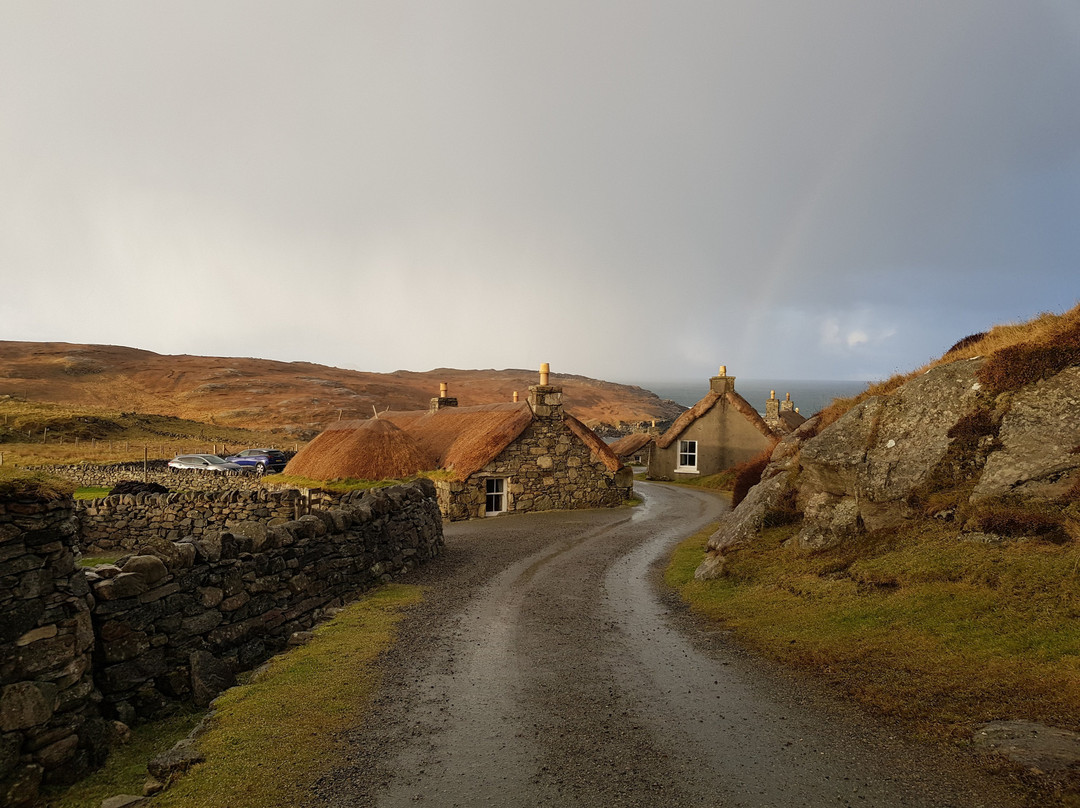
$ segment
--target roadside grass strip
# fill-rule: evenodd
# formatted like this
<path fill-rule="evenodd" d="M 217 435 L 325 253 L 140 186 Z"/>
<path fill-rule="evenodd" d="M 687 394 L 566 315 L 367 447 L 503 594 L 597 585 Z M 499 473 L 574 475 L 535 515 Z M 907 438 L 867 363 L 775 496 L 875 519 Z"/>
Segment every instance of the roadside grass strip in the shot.
<path fill-rule="evenodd" d="M 218 697 L 208 729 L 195 742 L 207 762 L 194 766 L 166 790 L 150 799 L 151 806 L 177 808 L 247 808 L 305 806 L 311 802 L 307 792 L 313 782 L 339 760 L 342 733 L 362 722 L 364 712 L 380 681 L 376 660 L 394 641 L 397 624 L 406 608 L 422 600 L 420 587 L 393 583 L 371 591 L 316 629 L 310 642 L 275 657 L 241 684 Z M 147 775 L 146 762 L 187 735 L 203 714 L 189 714 L 143 725 L 135 729 L 132 742 L 115 750 L 103 768 L 65 792 L 49 798 L 48 808 L 86 808 L 118 793 L 141 794 Z"/>
<path fill-rule="evenodd" d="M 113 747 L 105 766 L 65 790 L 51 789 L 46 791 L 39 804 L 48 808 L 98 808 L 104 800 L 118 794 L 141 794 L 147 775 L 147 761 L 170 748 L 189 733 L 203 716 L 202 712 L 185 712 L 139 726 L 133 729 L 130 741 L 126 744 Z"/>
<path fill-rule="evenodd" d="M 405 608 L 422 600 L 421 589 L 413 585 L 389 584 L 371 592 L 316 629 L 311 641 L 273 659 L 248 682 L 225 692 L 215 703 L 215 713 L 208 730 L 197 742 L 206 759 L 152 801 L 152 805 L 182 808 L 215 808 L 307 805 L 310 784 L 337 762 L 342 732 L 361 723 L 365 708 L 378 686 L 380 675 L 374 662 L 394 640 L 396 626 Z"/>
<path fill-rule="evenodd" d="M 875 711 L 909 721 L 925 736 L 958 740 L 969 739 L 972 725 L 996 719 L 1029 719 L 1080 732 L 1080 547 L 1027 541 L 986 544 L 960 542 L 945 528 L 923 522 L 907 531 L 815 553 L 783 545 L 797 529 L 792 525 L 764 531 L 754 543 L 729 555 L 724 578 L 698 582 L 692 579 L 711 531 L 706 529 L 678 545 L 665 574 L 666 580 L 695 611 L 730 626 L 743 643 L 784 664 L 820 672 L 851 697 Z"/>

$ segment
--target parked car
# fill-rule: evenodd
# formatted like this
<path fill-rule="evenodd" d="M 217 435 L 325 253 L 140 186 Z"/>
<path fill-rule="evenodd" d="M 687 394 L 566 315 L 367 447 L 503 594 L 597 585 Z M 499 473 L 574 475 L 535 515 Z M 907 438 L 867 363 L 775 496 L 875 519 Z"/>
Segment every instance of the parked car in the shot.
<path fill-rule="evenodd" d="M 174 469 L 188 469 L 221 472 L 237 472 L 244 471 L 244 467 L 215 455 L 205 454 L 197 454 L 193 455 L 179 455 L 168 462 L 168 467 Z"/>
<path fill-rule="evenodd" d="M 234 455 L 227 456 L 227 460 L 249 469 L 253 469 L 260 474 L 267 472 L 281 472 L 285 467 L 289 459 L 282 450 L 262 448 L 244 450 Z"/>

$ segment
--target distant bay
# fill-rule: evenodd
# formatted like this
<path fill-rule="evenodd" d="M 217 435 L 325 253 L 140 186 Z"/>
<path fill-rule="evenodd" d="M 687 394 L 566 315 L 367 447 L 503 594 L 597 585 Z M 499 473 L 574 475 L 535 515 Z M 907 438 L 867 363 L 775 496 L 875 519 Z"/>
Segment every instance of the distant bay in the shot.
<path fill-rule="evenodd" d="M 778 398 L 783 399 L 786 393 L 790 393 L 793 402 L 803 415 L 808 417 L 826 407 L 836 398 L 847 398 L 857 395 L 867 388 L 869 382 L 844 380 L 764 380 L 736 378 L 736 391 L 761 413 L 765 411 L 765 404 L 771 390 L 775 390 Z M 663 399 L 669 399 L 689 407 L 705 396 L 709 388 L 707 379 L 682 382 L 625 382 L 640 386 L 653 392 Z"/>

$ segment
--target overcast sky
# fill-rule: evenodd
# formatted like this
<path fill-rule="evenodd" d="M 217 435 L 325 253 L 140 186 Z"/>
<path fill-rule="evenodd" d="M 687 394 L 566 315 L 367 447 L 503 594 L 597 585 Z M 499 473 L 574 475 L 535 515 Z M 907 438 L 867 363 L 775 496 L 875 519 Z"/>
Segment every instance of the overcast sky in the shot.
<path fill-rule="evenodd" d="M 752 378 L 870 379 L 915 368 L 974 330 L 1076 305 L 1080 295 L 1080 7 L 1076 0 L 784 1 L 577 0 L 382 2 L 64 2 L 0 0 L 0 339 L 121 344 L 155 351 L 310 361 L 364 370 L 538 366 L 621 381 L 705 378 L 723 362 L 734 375 Z"/>

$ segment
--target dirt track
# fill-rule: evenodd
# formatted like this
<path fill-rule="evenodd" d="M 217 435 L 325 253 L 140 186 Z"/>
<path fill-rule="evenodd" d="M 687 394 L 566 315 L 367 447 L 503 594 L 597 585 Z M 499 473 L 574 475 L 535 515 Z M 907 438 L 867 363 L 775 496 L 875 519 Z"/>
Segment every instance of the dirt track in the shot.
<path fill-rule="evenodd" d="M 413 579 L 427 588 L 426 599 L 402 623 L 401 639 L 386 660 L 386 679 L 369 721 L 349 735 L 350 764 L 319 780 L 313 800 L 325 806 L 931 806 L 1008 806 L 1024 804 L 1003 783 L 977 774 L 964 756 L 914 744 L 842 703 L 813 683 L 774 670 L 734 647 L 723 632 L 701 623 L 658 590 L 658 569 L 673 544 L 719 517 L 726 502 L 706 491 L 642 484 L 647 504 L 631 509 L 512 516 L 448 526 L 446 555 Z"/>

